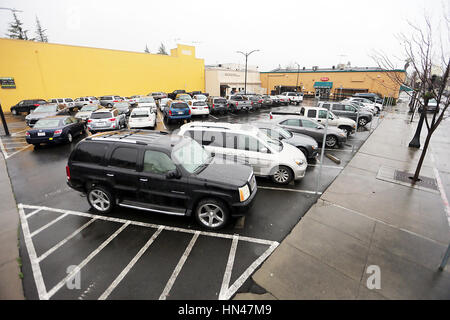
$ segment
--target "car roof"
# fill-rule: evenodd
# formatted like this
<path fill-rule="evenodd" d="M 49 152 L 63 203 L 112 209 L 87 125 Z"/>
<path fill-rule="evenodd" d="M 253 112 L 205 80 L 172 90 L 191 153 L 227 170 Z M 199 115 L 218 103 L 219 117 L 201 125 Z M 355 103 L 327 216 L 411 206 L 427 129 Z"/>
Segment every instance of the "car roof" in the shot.
<path fill-rule="evenodd" d="M 68 118 L 73 116 L 67 115 L 59 115 L 57 116 L 49 116 L 41 119 L 63 119 Z"/>
<path fill-rule="evenodd" d="M 111 108 L 112 109 L 108 108 L 101 108 L 96 110 L 92 113 L 108 112 L 111 112 L 117 109 Z"/>
<path fill-rule="evenodd" d="M 182 100 L 173 100 L 169 102 L 176 103 L 182 103 L 187 105 L 187 102 Z"/>
<path fill-rule="evenodd" d="M 177 144 L 185 140 L 190 140 L 190 138 L 162 131 L 136 130 L 119 130 L 121 131 L 103 133 L 92 136 L 85 139 L 85 141 L 117 142 L 130 143 L 128 144 L 148 145 L 162 147 L 166 149 L 172 148 Z"/>
<path fill-rule="evenodd" d="M 181 126 L 181 128 L 190 129 L 190 128 L 197 129 L 216 129 L 229 130 L 234 133 L 242 132 L 251 133 L 257 133 L 258 129 L 257 127 L 252 125 L 246 124 L 233 123 L 221 122 L 205 122 L 196 121 L 188 123 Z"/>

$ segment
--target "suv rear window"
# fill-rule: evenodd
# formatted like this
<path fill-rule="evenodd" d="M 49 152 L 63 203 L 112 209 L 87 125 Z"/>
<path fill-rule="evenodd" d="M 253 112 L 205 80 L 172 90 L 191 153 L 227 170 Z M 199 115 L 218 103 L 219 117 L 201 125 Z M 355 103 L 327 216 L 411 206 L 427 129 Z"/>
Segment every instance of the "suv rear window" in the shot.
<path fill-rule="evenodd" d="M 112 112 L 96 112 L 91 114 L 91 119 L 106 119 L 111 118 L 113 117 L 111 113 Z"/>
<path fill-rule="evenodd" d="M 214 103 L 217 104 L 225 104 L 228 102 L 224 99 L 214 99 Z"/>
<path fill-rule="evenodd" d="M 91 142 L 83 142 L 85 143 L 80 143 L 77 149 L 72 158 L 72 161 L 77 161 L 87 163 L 93 163 L 100 164 L 108 148 L 108 144 L 103 143 Z"/>
<path fill-rule="evenodd" d="M 188 108 L 188 105 L 184 103 L 175 103 L 171 104 L 171 107 L 175 109 L 181 109 Z"/>
<path fill-rule="evenodd" d="M 103 97 L 99 98 L 102 100 L 113 100 L 111 96 L 105 96 Z"/>

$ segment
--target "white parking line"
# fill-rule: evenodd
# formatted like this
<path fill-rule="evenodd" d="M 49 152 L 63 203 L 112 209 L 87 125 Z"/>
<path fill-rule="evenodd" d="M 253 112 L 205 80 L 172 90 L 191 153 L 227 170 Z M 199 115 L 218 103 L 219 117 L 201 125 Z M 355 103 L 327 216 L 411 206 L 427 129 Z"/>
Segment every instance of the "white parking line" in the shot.
<path fill-rule="evenodd" d="M 35 214 L 41 211 L 43 209 L 38 209 L 34 210 L 34 211 L 27 215 L 26 216 L 27 220 L 28 219 Z"/>
<path fill-rule="evenodd" d="M 160 122 L 163 126 L 166 131 L 167 129 L 167 128 L 164 123 L 164 121 L 161 116 L 161 113 L 158 113 L 158 117 L 160 121 Z"/>
<path fill-rule="evenodd" d="M 130 262 L 122 271 L 119 275 L 111 284 L 99 298 L 99 300 L 105 300 L 117 286 L 128 273 L 129 271 L 150 246 L 165 227 L 161 226 L 158 229 L 151 237 L 147 242 Z"/>
<path fill-rule="evenodd" d="M 97 220 L 97 218 L 93 218 L 76 230 L 71 234 L 69 236 L 62 240 L 57 244 L 53 247 L 48 250 L 38 258 L 38 262 L 40 262 L 50 255 L 52 253 L 62 246 L 79 233 L 95 221 Z"/>
<path fill-rule="evenodd" d="M 48 223 L 32 233 L 31 232 L 31 237 L 33 237 L 37 234 L 39 234 L 39 233 L 55 223 L 62 219 L 68 215 L 68 213 L 66 213 L 62 215 Z"/>
<path fill-rule="evenodd" d="M 229 289 L 222 285 L 221 291 L 223 299 L 229 299 L 242 285 L 254 271 L 280 243 L 274 241 L 236 235 L 225 234 L 172 227 L 110 217 L 101 216 L 92 214 L 68 210 L 52 208 L 41 206 L 28 205 L 18 204 L 25 242 L 30 258 L 33 274 L 40 299 L 50 299 L 68 281 L 78 272 L 128 225 L 133 225 L 154 228 L 161 231 L 155 232 L 153 240 L 158 236 L 159 232 L 164 230 L 182 232 L 194 235 L 180 260 L 159 299 L 165 299 L 169 293 L 175 281 L 194 245 L 199 235 L 227 239 L 232 239 L 236 246 L 237 240 L 266 245 L 270 246 L 268 250 L 251 265 L 238 279 Z M 44 259 L 61 247 L 95 220 L 100 220 L 121 223 L 122 227 L 120 228 L 85 259 L 68 275 L 55 286 L 47 293 L 39 264 Z M 35 209 L 29 215 L 33 214 L 37 210 L 61 213 L 62 215 L 47 225 L 52 224 L 68 214 L 78 216 L 91 218 L 92 219 L 82 226 L 39 257 L 37 258 L 32 238 L 28 226 L 27 218 L 24 212 L 24 208 L 29 209 Z M 150 240 L 133 259 L 102 295 L 105 300 L 113 290 L 122 280 L 151 244 Z M 224 275 L 225 284 L 227 284 L 228 275 Z M 232 269 L 232 266 L 226 269 Z"/>
<path fill-rule="evenodd" d="M 197 231 L 192 238 L 185 250 L 176 267 L 173 272 L 162 293 L 159 298 L 159 300 L 166 300 L 166 298 L 170 291 L 183 266 L 193 247 L 200 233 L 200 232 Z"/>
<path fill-rule="evenodd" d="M 220 119 L 210 114 L 209 115 L 209 116 L 217 120 Z"/>
<path fill-rule="evenodd" d="M 341 170 L 345 168 L 341 166 L 326 165 L 322 165 L 322 167 L 327 168 L 332 168 L 339 169 Z M 320 164 L 308 164 L 308 167 L 320 167 Z"/>
<path fill-rule="evenodd" d="M 108 244 L 122 231 L 129 225 L 129 223 L 125 223 L 96 249 L 86 258 L 77 266 L 63 279 L 56 285 L 50 290 L 44 298 L 46 300 L 50 299 L 56 292 L 64 286 L 64 284 L 68 282 L 76 274 L 91 260 Z"/>
<path fill-rule="evenodd" d="M 222 283 L 221 289 L 219 295 L 219 300 L 223 300 L 225 299 L 225 295 L 228 290 L 232 271 L 235 258 L 235 255 L 239 238 L 239 236 L 238 235 L 234 235 L 229 255 L 227 264 Z"/>
<path fill-rule="evenodd" d="M 274 190 L 283 191 L 296 192 L 300 193 L 317 194 L 322 194 L 322 192 L 311 191 L 307 190 L 299 190 L 295 189 L 281 188 L 270 187 L 258 186 L 258 189 L 263 189 Z"/>

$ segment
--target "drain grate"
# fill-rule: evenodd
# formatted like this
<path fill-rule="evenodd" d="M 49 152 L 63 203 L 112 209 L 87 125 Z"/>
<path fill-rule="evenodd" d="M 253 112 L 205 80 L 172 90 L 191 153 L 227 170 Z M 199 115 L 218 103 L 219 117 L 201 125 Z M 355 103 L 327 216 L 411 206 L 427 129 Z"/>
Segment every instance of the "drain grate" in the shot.
<path fill-rule="evenodd" d="M 436 180 L 436 179 L 423 176 L 419 176 L 420 180 L 415 183 L 416 186 L 418 186 L 435 190 L 439 191 L 438 190 L 438 186 Z M 396 170 L 395 171 L 394 178 L 395 180 L 407 183 L 411 183 L 412 179 L 409 178 L 413 176 L 413 174 L 407 172 Z"/>

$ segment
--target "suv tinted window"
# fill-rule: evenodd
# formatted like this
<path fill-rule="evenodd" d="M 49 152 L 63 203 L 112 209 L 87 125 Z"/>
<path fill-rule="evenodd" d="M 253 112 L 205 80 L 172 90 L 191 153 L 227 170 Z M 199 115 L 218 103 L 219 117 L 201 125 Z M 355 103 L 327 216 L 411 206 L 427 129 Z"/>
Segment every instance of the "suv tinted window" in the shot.
<path fill-rule="evenodd" d="M 328 103 L 324 103 L 326 104 L 322 104 L 321 107 L 324 108 L 328 109 L 329 111 L 330 107 L 330 104 Z"/>
<path fill-rule="evenodd" d="M 224 99 L 215 99 L 213 100 L 214 102 L 212 103 L 219 104 L 225 104 L 228 102 Z"/>
<path fill-rule="evenodd" d="M 113 152 L 110 159 L 109 164 L 111 166 L 120 168 L 136 170 L 136 167 L 138 150 L 134 148 L 122 147 L 117 147 Z"/>
<path fill-rule="evenodd" d="M 302 123 L 303 127 L 310 128 L 316 128 L 317 126 L 318 125 L 313 122 L 308 120 L 302 119 Z"/>
<path fill-rule="evenodd" d="M 285 121 L 280 124 L 291 126 L 296 126 L 296 127 L 300 126 L 300 120 L 298 119 L 289 119 Z"/>
<path fill-rule="evenodd" d="M 326 119 L 327 113 L 327 111 L 323 110 L 319 110 L 318 118 L 325 119 Z"/>
<path fill-rule="evenodd" d="M 333 106 L 333 110 L 342 111 L 346 110 L 345 109 L 344 105 L 338 104 L 334 104 Z"/>
<path fill-rule="evenodd" d="M 309 111 L 308 109 L 307 117 L 311 118 L 315 118 L 317 113 L 316 114 L 316 110 L 312 109 L 310 109 Z"/>
<path fill-rule="evenodd" d="M 188 108 L 188 105 L 185 103 L 173 103 L 172 105 L 171 103 L 171 108 L 177 109 L 181 109 Z"/>
<path fill-rule="evenodd" d="M 100 164 L 108 148 L 108 144 L 93 142 L 83 142 L 85 143 L 80 143 L 76 151 L 73 156 L 72 160 L 87 163 L 91 163 Z"/>
<path fill-rule="evenodd" d="M 96 112 L 91 114 L 91 119 L 105 119 L 112 118 L 112 116 L 110 112 Z"/>
<path fill-rule="evenodd" d="M 104 97 L 99 98 L 102 100 L 112 100 L 112 97 L 108 96 L 104 96 Z"/>
<path fill-rule="evenodd" d="M 144 157 L 144 166 L 143 168 L 144 172 L 148 172 L 152 173 L 163 174 L 176 169 L 175 165 L 169 157 L 164 153 L 156 151 L 146 150 Z"/>

